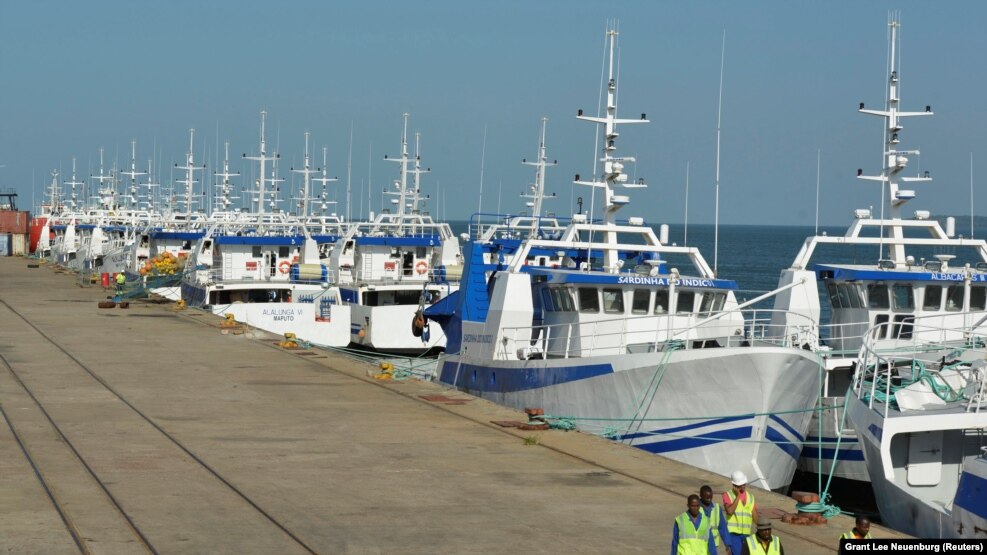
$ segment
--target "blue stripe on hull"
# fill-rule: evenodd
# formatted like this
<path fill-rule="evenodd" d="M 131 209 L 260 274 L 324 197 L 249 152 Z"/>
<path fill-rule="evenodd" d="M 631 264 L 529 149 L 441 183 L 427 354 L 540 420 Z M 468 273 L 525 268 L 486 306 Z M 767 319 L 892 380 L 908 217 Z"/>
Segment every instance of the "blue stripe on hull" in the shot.
<path fill-rule="evenodd" d="M 863 452 L 856 443 L 851 447 L 840 447 L 838 455 L 835 448 L 822 448 L 820 453 L 819 447 L 808 442 L 804 444 L 802 457 L 806 459 L 815 460 L 819 459 L 821 454 L 822 462 L 828 462 L 833 460 L 835 453 L 837 456 L 837 461 L 844 461 L 861 462 L 865 461 Z"/>
<path fill-rule="evenodd" d="M 658 429 L 621 436 L 621 439 L 636 439 L 642 437 L 648 437 L 656 435 L 671 434 L 698 428 L 703 427 L 710 426 L 752 418 L 754 415 L 740 415 L 742 416 L 729 417 L 707 420 L 691 424 L 675 427 Z M 690 420 L 690 418 L 682 418 L 682 420 Z"/>
<path fill-rule="evenodd" d="M 768 417 L 772 420 L 778 423 L 785 429 L 795 437 L 800 442 L 805 440 L 805 437 L 796 430 L 788 423 L 776 414 L 772 414 Z"/>
<path fill-rule="evenodd" d="M 636 444 L 633 446 L 652 453 L 660 454 L 706 446 L 725 441 L 751 438 L 752 426 L 746 426 L 744 427 L 734 428 L 702 434 L 702 438 L 683 438 L 666 441 L 642 444 Z"/>
<path fill-rule="evenodd" d="M 507 368 L 500 368 L 453 362 L 444 362 L 440 374 L 441 382 L 471 391 L 507 393 L 537 389 L 614 373 L 613 368 L 611 364 L 597 364 L 561 367 Z"/>
<path fill-rule="evenodd" d="M 959 507 L 972 514 L 987 520 L 987 480 L 979 476 L 963 471 L 954 501 L 954 506 Z"/>
<path fill-rule="evenodd" d="M 790 439 L 785 436 L 769 425 L 765 432 L 765 438 L 775 444 L 780 449 L 797 461 L 800 454 L 800 445 L 792 444 Z"/>

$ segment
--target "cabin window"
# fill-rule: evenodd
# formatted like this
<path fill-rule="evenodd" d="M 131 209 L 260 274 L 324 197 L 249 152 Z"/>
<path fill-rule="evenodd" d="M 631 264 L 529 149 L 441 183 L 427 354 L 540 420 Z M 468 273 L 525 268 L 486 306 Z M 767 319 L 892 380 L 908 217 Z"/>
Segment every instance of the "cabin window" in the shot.
<path fill-rule="evenodd" d="M 832 308 L 835 309 L 843 308 L 839 296 L 838 291 L 838 287 L 836 283 L 829 281 L 831 282 L 827 282 L 827 290 L 830 302 Z"/>
<path fill-rule="evenodd" d="M 714 294 L 714 300 L 712 310 L 714 312 L 721 312 L 724 308 L 727 295 L 726 293 L 719 292 Z"/>
<path fill-rule="evenodd" d="M 946 299 L 946 305 L 945 307 L 946 311 L 959 311 L 963 308 L 964 286 L 960 285 L 952 285 L 947 288 Z"/>
<path fill-rule="evenodd" d="M 604 312 L 614 314 L 621 314 L 624 312 L 623 291 L 620 289 L 603 289 L 602 293 L 603 299 L 603 304 Z"/>
<path fill-rule="evenodd" d="M 847 299 L 850 303 L 849 308 L 864 308 L 864 301 L 863 297 L 860 293 L 860 289 L 856 283 L 844 283 L 839 286 L 845 290 Z"/>
<path fill-rule="evenodd" d="M 892 333 L 892 337 L 902 339 L 908 339 L 912 338 L 914 316 L 908 315 L 899 315 L 894 317 L 894 323 Z"/>
<path fill-rule="evenodd" d="M 541 290 L 542 302 L 544 310 L 548 312 L 552 312 L 556 311 L 551 292 L 549 288 L 542 288 Z"/>
<path fill-rule="evenodd" d="M 901 284 L 897 284 L 892 287 L 893 294 L 894 310 L 899 311 L 909 311 L 914 310 L 914 306 L 913 289 L 911 285 Z"/>
<path fill-rule="evenodd" d="M 668 312 L 669 302 L 669 294 L 668 290 L 656 290 L 655 295 L 654 314 L 665 314 Z"/>
<path fill-rule="evenodd" d="M 885 314 L 880 314 L 875 317 L 874 324 L 874 330 L 871 336 L 875 339 L 887 338 L 889 315 Z"/>
<path fill-rule="evenodd" d="M 645 289 L 637 289 L 633 291 L 632 302 L 632 314 L 647 314 L 649 309 L 650 297 L 650 291 Z"/>
<path fill-rule="evenodd" d="M 676 312 L 678 314 L 688 314 L 693 312 L 695 301 L 695 292 L 691 291 L 680 291 L 678 294 L 678 302 Z"/>
<path fill-rule="evenodd" d="M 255 258 L 261 258 L 262 256 L 262 250 L 261 246 L 253 246 L 252 249 L 252 257 Z"/>
<path fill-rule="evenodd" d="M 924 296 L 923 309 L 932 311 L 936 311 L 940 310 L 942 303 L 942 287 L 938 285 L 928 285 L 925 287 Z"/>
<path fill-rule="evenodd" d="M 583 287 L 578 289 L 579 311 L 586 313 L 599 313 L 599 299 L 598 290 L 595 288 Z"/>
<path fill-rule="evenodd" d="M 564 312 L 569 312 L 576 311 L 572 297 L 568 288 L 562 287 L 552 287 L 552 294 L 555 304 L 556 310 Z"/>
<path fill-rule="evenodd" d="M 700 294 L 700 307 L 699 311 L 701 315 L 708 316 L 712 313 L 714 296 L 715 295 L 711 292 Z"/>
<path fill-rule="evenodd" d="M 987 309 L 987 290 L 982 286 L 971 286 L 970 291 L 970 303 L 969 310 L 974 311 L 981 311 Z"/>
<path fill-rule="evenodd" d="M 841 283 L 836 285 L 836 289 L 839 299 L 839 303 L 841 308 L 851 308 L 852 306 L 848 289 L 847 290 L 846 284 Z"/>
<path fill-rule="evenodd" d="M 869 284 L 867 288 L 868 292 L 868 307 L 871 309 L 888 309 L 890 306 L 887 286 L 883 284 Z"/>
<path fill-rule="evenodd" d="M 278 253 L 279 258 L 284 259 L 288 258 L 290 254 L 290 248 L 286 246 L 283 246 L 279 247 L 279 255 Z"/>

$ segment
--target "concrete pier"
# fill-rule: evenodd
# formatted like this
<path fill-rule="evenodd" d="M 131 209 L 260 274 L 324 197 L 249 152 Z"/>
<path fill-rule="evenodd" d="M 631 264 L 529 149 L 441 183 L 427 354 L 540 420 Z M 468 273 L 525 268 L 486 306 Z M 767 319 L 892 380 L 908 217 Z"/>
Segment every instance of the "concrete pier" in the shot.
<path fill-rule="evenodd" d="M 374 380 L 375 366 L 330 352 L 280 349 L 276 337 L 261 333 L 223 333 L 219 318 L 195 310 L 175 311 L 172 305 L 132 301 L 129 308 L 97 309 L 109 292 L 45 265 L 17 257 L 0 259 L 0 516 L 0 552 L 7 553 L 498 553 L 668 553 L 674 517 L 685 510 L 685 498 L 705 483 L 722 492 L 728 479 L 581 432 L 506 429 L 492 422 L 527 419 L 523 414 L 428 382 Z M 834 553 L 841 533 L 853 527 L 851 518 L 840 516 L 818 526 L 791 526 L 776 519 L 773 527 L 789 554 Z M 795 511 L 793 499 L 756 490 L 759 508 L 776 516 Z M 905 537 L 875 526 L 875 537 Z"/>

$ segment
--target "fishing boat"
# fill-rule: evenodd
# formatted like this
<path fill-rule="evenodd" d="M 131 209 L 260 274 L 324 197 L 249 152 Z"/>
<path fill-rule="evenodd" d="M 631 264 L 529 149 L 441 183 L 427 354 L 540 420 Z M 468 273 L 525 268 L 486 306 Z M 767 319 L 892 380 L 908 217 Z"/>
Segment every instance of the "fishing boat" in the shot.
<path fill-rule="evenodd" d="M 422 209 L 424 198 L 421 192 L 420 175 L 430 170 L 421 168 L 420 136 L 416 135 L 416 155 L 412 158 L 409 153 L 407 136 L 408 114 L 404 114 L 404 129 L 401 140 L 401 157 L 386 159 L 400 164 L 399 177 L 385 193 L 393 197 L 394 212 L 384 211 L 369 221 L 352 225 L 331 252 L 329 259 L 330 272 L 337 277 L 341 302 L 351 310 L 351 341 L 354 346 L 389 353 L 417 354 L 444 348 L 445 336 L 411 325 L 414 315 L 458 290 L 462 266 L 462 257 L 459 241 L 447 223 L 434 221 L 428 212 Z M 413 182 L 409 184 L 409 175 L 413 176 Z"/>
<path fill-rule="evenodd" d="M 875 111 L 860 104 L 859 112 L 884 119 L 883 169 L 880 175 L 871 176 L 858 169 L 858 178 L 880 183 L 884 196 L 879 215 L 868 209 L 856 209 L 853 220 L 844 236 L 817 235 L 807 238 L 791 266 L 781 272 L 779 287 L 791 287 L 775 298 L 775 330 L 782 329 L 792 315 L 811 324 L 807 346 L 821 355 L 825 369 L 820 412 L 811 425 L 799 467 L 809 472 L 864 482 L 870 480 L 856 430 L 845 420 L 844 403 L 862 343 L 870 340 L 874 349 L 901 347 L 897 340 L 918 334 L 911 323 L 917 318 L 940 315 L 946 325 L 969 325 L 961 313 L 987 309 L 987 241 L 956 237 L 954 221 L 949 219 L 945 228 L 925 210 L 916 210 L 909 218 L 904 212 L 905 204 L 917 198 L 917 192 L 902 185 L 931 182 L 929 171 L 906 177 L 907 164 L 920 151 L 903 149 L 903 118 L 933 115 L 931 107 L 913 113 L 900 109 L 900 74 L 897 57 L 899 21 L 890 20 L 890 72 L 887 78 L 887 107 Z M 827 304 L 829 319 L 823 322 L 823 302 Z M 881 333 L 881 337 L 868 337 L 867 333 Z"/>
<path fill-rule="evenodd" d="M 982 327 L 987 318 L 987 311 L 955 313 L 950 319 L 941 315 L 917 317 L 910 323 L 912 333 L 889 340 L 883 338 L 893 335 L 895 324 L 889 321 L 874 326 L 861 347 L 847 406 L 849 419 L 858 433 L 882 521 L 892 528 L 922 538 L 983 538 L 987 528 L 987 461 L 983 458 L 987 443 L 987 338 Z"/>
<path fill-rule="evenodd" d="M 600 192 L 604 212 L 601 220 L 580 212 L 559 233 L 533 233 L 516 243 L 476 238 L 467 245 L 460 291 L 424 311 L 427 318 L 443 327 L 447 339 L 446 352 L 439 358 L 435 379 L 452 387 L 512 407 L 541 409 L 549 422 L 602 433 L 617 440 L 727 476 L 742 469 L 759 488 L 782 489 L 790 483 L 819 391 L 820 372 L 815 354 L 802 348 L 796 326 L 776 334 L 767 334 L 768 320 L 747 320 L 735 296 L 736 282 L 717 277 L 697 248 L 664 244 L 639 216 L 618 223 L 616 213 L 630 204 L 630 197 L 619 190 L 645 187 L 643 180 L 630 180 L 624 169 L 636 159 L 617 154 L 618 125 L 644 123 L 649 120 L 617 118 L 617 80 L 614 63 L 617 31 L 607 30 L 606 109 L 598 118 L 578 112 L 578 118 L 602 126 L 602 175 L 574 182 Z"/>
<path fill-rule="evenodd" d="M 266 112 L 261 111 L 259 155 L 245 158 L 259 161 L 260 167 L 251 213 L 239 214 L 214 222 L 195 244 L 182 272 L 181 297 L 190 306 L 207 309 L 215 314 L 232 316 L 235 320 L 274 333 L 294 333 L 298 338 L 325 346 L 344 347 L 350 342 L 349 308 L 340 306 L 340 295 L 326 263 L 331 249 L 343 233 L 343 223 L 337 220 L 334 228 L 325 221 L 318 222 L 319 235 L 308 232 L 306 213 L 292 215 L 277 209 L 276 188 L 267 189 L 265 184 L 279 182 L 275 170 L 266 178 L 266 162 L 277 160 L 278 154 L 268 154 L 265 136 Z M 308 165 L 308 152 L 306 147 L 306 169 Z"/>

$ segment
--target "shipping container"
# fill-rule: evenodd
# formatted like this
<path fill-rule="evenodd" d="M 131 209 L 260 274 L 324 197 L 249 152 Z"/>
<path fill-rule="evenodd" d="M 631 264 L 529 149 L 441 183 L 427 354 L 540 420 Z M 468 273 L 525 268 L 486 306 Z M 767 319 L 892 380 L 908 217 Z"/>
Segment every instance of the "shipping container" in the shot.
<path fill-rule="evenodd" d="M 25 234 L 29 232 L 30 213 L 26 211 L 22 211 L 0 210 L 0 233 L 6 233 Z"/>
<path fill-rule="evenodd" d="M 24 256 L 27 254 L 28 238 L 28 234 L 11 234 L 11 255 L 16 256 Z"/>
<path fill-rule="evenodd" d="M 11 234 L 7 233 L 0 233 L 0 256 L 11 256 L 11 247 L 12 243 Z"/>

